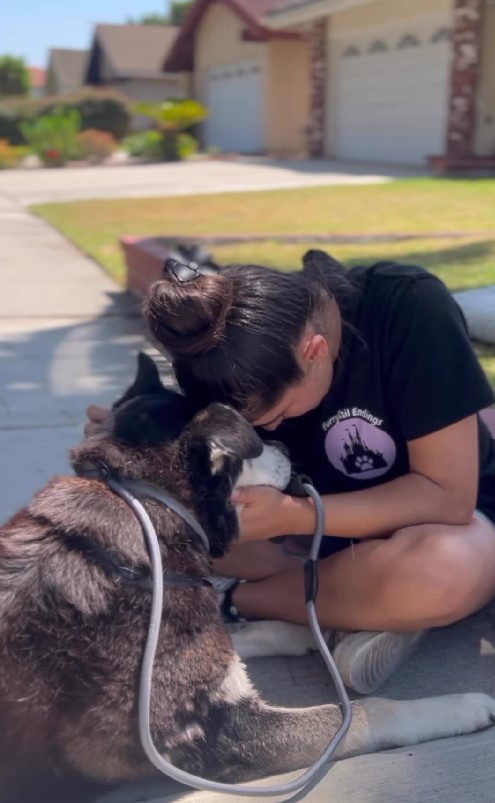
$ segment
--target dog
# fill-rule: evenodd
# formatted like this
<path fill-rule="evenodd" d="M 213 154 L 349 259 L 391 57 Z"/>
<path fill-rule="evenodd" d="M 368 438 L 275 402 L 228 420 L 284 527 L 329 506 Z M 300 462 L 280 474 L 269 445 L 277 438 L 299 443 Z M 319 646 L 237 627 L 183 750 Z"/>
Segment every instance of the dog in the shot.
<path fill-rule="evenodd" d="M 149 559 L 141 528 L 131 508 L 100 479 L 106 473 L 116 478 L 144 481 L 167 491 L 191 511 L 208 536 L 209 555 L 194 530 L 172 510 L 149 498 L 144 504 L 158 534 L 165 572 L 197 578 L 209 577 L 213 559 L 224 555 L 239 534 L 239 516 L 231 500 L 232 490 L 243 481 L 243 468 L 250 472 L 249 481 L 270 482 L 283 489 L 289 480 L 290 463 L 273 445 L 264 445 L 251 426 L 234 409 L 215 403 L 203 409 L 161 383 L 156 366 L 150 358 L 140 354 L 136 380 L 113 409 L 108 421 L 70 453 L 75 476 L 55 478 L 0 530 L 0 776 L 5 787 L 29 769 L 49 766 L 59 773 L 73 773 L 101 782 L 120 783 L 155 774 L 141 747 L 138 732 L 137 693 L 143 649 L 150 614 Z M 176 766 L 202 777 L 233 783 L 305 768 L 319 757 L 340 723 L 340 709 L 332 704 L 300 710 L 270 706 L 257 694 L 223 624 L 215 591 L 203 582 L 194 587 L 166 588 L 151 700 L 151 729 L 157 749 Z M 367 699 L 354 703 L 352 724 L 336 755 L 336 759 L 489 728 L 495 717 L 495 701 L 486 695 L 473 693 L 405 702 Z"/>

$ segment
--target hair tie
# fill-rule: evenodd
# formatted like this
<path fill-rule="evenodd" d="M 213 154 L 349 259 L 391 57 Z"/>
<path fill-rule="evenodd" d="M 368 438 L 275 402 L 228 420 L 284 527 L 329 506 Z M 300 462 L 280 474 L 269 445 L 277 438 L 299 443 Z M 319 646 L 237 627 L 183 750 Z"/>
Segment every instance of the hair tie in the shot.
<path fill-rule="evenodd" d="M 180 283 L 185 283 L 197 280 L 201 276 L 203 275 L 198 268 L 197 262 L 182 263 L 173 258 L 168 258 L 165 262 L 163 273 L 165 278 L 168 276 Z"/>

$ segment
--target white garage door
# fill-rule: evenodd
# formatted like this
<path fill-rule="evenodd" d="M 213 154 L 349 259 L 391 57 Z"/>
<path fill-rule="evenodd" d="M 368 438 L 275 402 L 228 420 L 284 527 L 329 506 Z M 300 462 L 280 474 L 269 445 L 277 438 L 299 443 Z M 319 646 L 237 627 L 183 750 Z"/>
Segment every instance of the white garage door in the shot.
<path fill-rule="evenodd" d="M 444 152 L 447 117 L 450 65 L 450 32 L 446 25 L 413 31 L 407 29 L 357 40 L 339 43 L 336 69 L 335 98 L 335 152 L 341 159 L 372 160 L 410 164 L 424 164 L 427 156 Z"/>
<path fill-rule="evenodd" d="M 263 152 L 265 145 L 263 118 L 262 69 L 258 63 L 242 63 L 215 68 L 210 72 L 208 88 L 208 105 L 209 115 L 206 127 L 207 145 L 221 148 L 223 151 L 253 154 Z"/>

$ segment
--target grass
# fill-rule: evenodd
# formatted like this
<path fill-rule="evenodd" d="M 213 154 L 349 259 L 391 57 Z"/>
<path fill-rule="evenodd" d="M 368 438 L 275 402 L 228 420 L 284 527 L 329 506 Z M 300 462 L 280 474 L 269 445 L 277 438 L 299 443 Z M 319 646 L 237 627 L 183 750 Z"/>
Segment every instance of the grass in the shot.
<path fill-rule="evenodd" d="M 118 282 L 124 282 L 125 267 L 118 239 L 124 234 L 140 236 L 160 235 L 178 237 L 220 234 L 235 235 L 339 234 L 343 235 L 424 234 L 424 239 L 351 245 L 312 245 L 326 248 L 346 265 L 369 264 L 382 259 L 390 259 L 426 267 L 442 279 L 452 291 L 495 284 L 495 180 L 457 180 L 410 179 L 379 185 L 323 187 L 289 190 L 164 198 L 99 200 L 36 206 L 32 210 L 59 230 L 94 259 Z M 288 269 L 300 266 L 302 253 L 312 246 L 311 242 L 294 245 L 268 239 L 261 243 L 216 247 L 213 252 L 220 265 L 232 262 L 254 262 Z M 480 358 L 495 388 L 495 348 L 480 348 Z M 457 233 L 470 234 L 462 239 L 452 237 L 432 238 L 433 233 Z"/>
<path fill-rule="evenodd" d="M 495 180 L 457 181 L 426 179 L 410 179 L 379 185 L 323 187 L 276 191 L 167 198 L 98 200 L 36 206 L 34 211 L 61 231 L 98 262 L 120 282 L 123 275 L 123 263 L 117 239 L 124 234 L 143 236 L 155 235 L 184 236 L 220 234 L 342 234 L 425 233 L 425 237 L 434 232 L 480 232 L 479 240 L 490 240 L 495 230 Z M 287 248 L 277 252 L 271 245 L 269 258 L 275 260 L 285 255 L 286 260 L 294 259 Z M 356 252 L 368 261 L 366 254 L 378 249 L 369 247 Z"/>
<path fill-rule="evenodd" d="M 346 265 L 369 264 L 383 260 L 394 260 L 409 264 L 421 265 L 442 279 L 453 292 L 462 289 L 485 286 L 495 283 L 495 241 L 466 239 L 459 240 L 447 239 L 427 239 L 376 244 L 324 246 L 320 243 L 293 245 L 270 242 L 216 247 L 213 251 L 215 257 L 221 265 L 236 262 L 252 262 L 285 269 L 298 268 L 301 264 L 301 255 L 310 247 L 323 248 L 330 251 L 334 257 Z"/>

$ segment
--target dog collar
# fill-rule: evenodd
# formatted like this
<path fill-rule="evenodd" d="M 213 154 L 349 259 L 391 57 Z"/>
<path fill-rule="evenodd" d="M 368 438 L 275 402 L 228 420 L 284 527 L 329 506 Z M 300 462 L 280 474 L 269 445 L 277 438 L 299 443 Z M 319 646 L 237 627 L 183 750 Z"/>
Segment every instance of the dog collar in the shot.
<path fill-rule="evenodd" d="M 123 489 L 138 498 L 152 498 L 179 515 L 200 538 L 205 551 L 209 554 L 209 543 L 206 533 L 199 523 L 185 506 L 166 492 L 145 482 L 126 479 L 118 481 L 112 478 L 106 466 L 101 465 L 99 469 L 89 470 L 80 476 L 89 479 L 96 479 L 105 483 L 110 490 L 127 502 L 126 495 L 122 494 Z M 85 536 L 79 535 L 70 539 L 71 545 L 75 547 L 79 546 L 92 554 L 97 558 L 99 563 L 108 573 L 116 575 L 124 582 L 142 590 L 151 592 L 153 588 L 150 570 L 145 566 L 131 568 L 121 565 L 112 553 L 93 540 Z M 164 587 L 189 588 L 213 588 L 207 577 L 163 571 Z"/>

